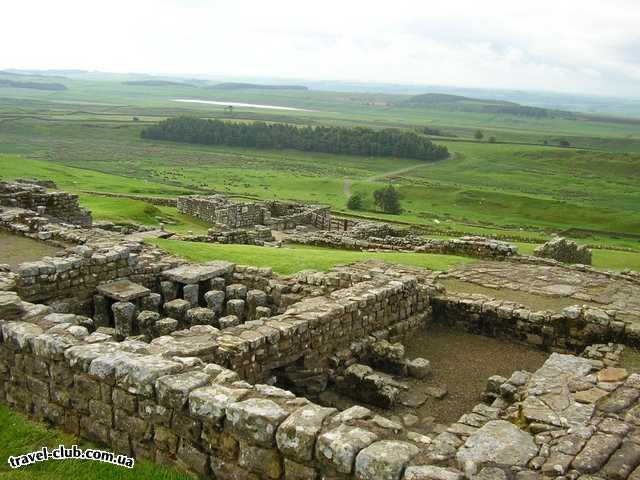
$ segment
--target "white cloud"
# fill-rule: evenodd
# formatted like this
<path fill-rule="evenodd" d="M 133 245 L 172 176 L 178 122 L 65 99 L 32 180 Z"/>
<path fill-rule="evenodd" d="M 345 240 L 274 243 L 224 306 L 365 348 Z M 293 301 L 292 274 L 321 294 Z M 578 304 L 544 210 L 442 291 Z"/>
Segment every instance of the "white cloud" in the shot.
<path fill-rule="evenodd" d="M 0 34 L 0 68 L 78 68 L 108 71 L 277 77 L 541 89 L 586 92 L 639 94 L 636 84 L 640 76 L 640 4 L 635 0 L 571 0 L 557 1 L 451 0 L 444 2 L 417 0 L 376 1 L 354 0 L 325 0 L 318 2 L 283 0 L 264 1 L 256 0 L 212 1 L 204 0 L 71 0 L 49 1 L 23 0 L 3 5 L 4 22 Z"/>

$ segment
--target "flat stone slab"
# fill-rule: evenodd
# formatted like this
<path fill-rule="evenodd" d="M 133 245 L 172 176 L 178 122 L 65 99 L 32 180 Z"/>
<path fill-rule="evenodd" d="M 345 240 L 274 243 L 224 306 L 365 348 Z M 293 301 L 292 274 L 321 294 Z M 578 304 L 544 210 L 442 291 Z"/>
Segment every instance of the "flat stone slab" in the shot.
<path fill-rule="evenodd" d="M 126 241 L 131 241 L 140 242 L 146 239 L 163 238 L 168 238 L 174 235 L 173 233 L 162 230 L 158 229 L 144 232 L 137 232 L 129 234 L 124 237 Z"/>
<path fill-rule="evenodd" d="M 163 272 L 163 276 L 168 279 L 183 284 L 196 284 L 217 277 L 219 277 L 232 272 L 234 265 L 233 263 L 224 261 L 215 261 L 202 264 L 180 266 Z"/>
<path fill-rule="evenodd" d="M 116 301 L 123 302 L 128 302 L 132 300 L 148 296 L 151 292 L 149 289 L 143 286 L 132 282 L 128 280 L 119 280 L 112 282 L 98 285 L 97 289 L 98 293 Z"/>
<path fill-rule="evenodd" d="M 459 466 L 463 468 L 471 464 L 479 466 L 489 464 L 498 464 L 508 466 L 525 466 L 530 459 L 538 453 L 538 448 L 535 443 L 532 435 L 521 430 L 509 422 L 501 420 L 496 420 L 489 422 L 468 437 L 465 443 L 459 450 L 456 456 Z"/>

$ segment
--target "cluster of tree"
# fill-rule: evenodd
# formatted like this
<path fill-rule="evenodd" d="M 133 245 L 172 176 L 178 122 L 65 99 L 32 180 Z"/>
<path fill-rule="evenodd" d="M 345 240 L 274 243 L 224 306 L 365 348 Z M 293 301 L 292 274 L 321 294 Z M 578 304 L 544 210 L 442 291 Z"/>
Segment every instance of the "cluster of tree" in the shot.
<path fill-rule="evenodd" d="M 476 130 L 474 133 L 474 138 L 479 141 L 481 141 L 484 137 L 484 133 L 480 130 Z M 486 139 L 490 143 L 496 143 L 497 141 L 496 137 L 495 136 L 491 136 Z"/>
<path fill-rule="evenodd" d="M 307 151 L 367 156 L 400 157 L 432 161 L 443 159 L 448 156 L 448 150 L 413 132 L 394 129 L 377 130 L 361 127 L 352 128 L 319 126 L 315 127 L 301 127 L 278 123 L 268 124 L 263 122 L 247 123 L 224 122 L 219 120 L 207 120 L 182 116 L 176 118 L 168 119 L 146 128 L 140 133 L 143 138 L 202 144 L 208 144 L 275 149 L 282 149 L 286 148 Z"/>
<path fill-rule="evenodd" d="M 45 90 L 56 91 L 60 91 L 67 90 L 67 88 L 64 84 L 58 83 L 35 82 L 25 81 L 17 81 L 2 79 L 0 79 L 0 87 L 22 88 L 29 89 Z"/>
<path fill-rule="evenodd" d="M 395 214 L 399 214 L 402 210 L 400 202 L 400 195 L 393 185 L 390 184 L 382 189 L 375 190 L 373 193 L 373 199 L 376 206 L 386 213 Z M 364 205 L 364 197 L 361 193 L 357 192 L 350 196 L 347 203 L 347 207 L 352 210 L 361 210 Z"/>

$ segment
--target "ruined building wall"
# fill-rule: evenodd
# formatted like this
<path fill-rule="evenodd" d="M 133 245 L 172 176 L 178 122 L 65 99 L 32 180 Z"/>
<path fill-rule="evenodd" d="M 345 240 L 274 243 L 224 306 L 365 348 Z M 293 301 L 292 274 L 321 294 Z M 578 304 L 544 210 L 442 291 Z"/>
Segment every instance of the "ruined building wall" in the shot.
<path fill-rule="evenodd" d="M 309 225 L 322 229 L 331 229 L 331 213 L 328 207 L 300 204 L 289 202 L 271 201 L 247 203 L 233 203 L 221 195 L 213 196 L 183 196 L 177 198 L 177 207 L 180 212 L 199 218 L 210 223 L 224 226 L 233 229 L 252 227 L 258 225 L 267 226 L 276 230 L 291 229 L 298 225 Z"/>
<path fill-rule="evenodd" d="M 592 306 L 570 306 L 558 312 L 534 310 L 514 302 L 495 299 L 476 294 L 450 294 L 438 296 L 432 299 L 434 321 L 459 326 L 475 333 L 493 336 L 504 336 L 549 349 L 579 351 L 590 344 L 600 342 L 617 342 L 627 345 L 640 347 L 640 324 L 633 321 L 624 321 L 624 314 L 608 311 Z"/>
<path fill-rule="evenodd" d="M 197 197 L 190 196 L 188 197 L 178 197 L 177 202 L 177 209 L 182 213 L 199 218 L 213 224 L 222 224 L 230 228 L 243 228 L 250 227 L 254 225 L 260 225 L 264 223 L 264 208 L 261 204 L 253 203 L 231 203 L 221 196 Z"/>
<path fill-rule="evenodd" d="M 21 208 L 36 211 L 42 214 L 48 215 L 70 223 L 86 226 L 90 226 L 92 221 L 90 212 L 79 206 L 78 196 L 76 195 L 64 192 L 49 192 L 43 187 L 37 185 L 16 183 L 0 182 L 0 205 Z"/>
<path fill-rule="evenodd" d="M 371 416 L 342 415 L 334 409 L 321 407 L 278 388 L 237 382 L 237 375 L 214 364 L 190 363 L 152 355 L 138 342 L 123 343 L 101 342 L 91 344 L 87 341 L 47 333 L 22 322 L 9 322 L 2 325 L 0 340 L 0 401 L 39 420 L 45 420 L 58 427 L 120 453 L 177 467 L 205 478 L 316 478 L 320 476 L 373 480 L 378 469 L 403 469 L 426 445 L 408 439 L 404 429 L 392 430 L 380 427 L 382 420 L 373 421 Z M 381 448 L 402 449 L 401 458 L 386 459 L 375 453 Z M 395 440 L 391 445 L 383 440 Z"/>

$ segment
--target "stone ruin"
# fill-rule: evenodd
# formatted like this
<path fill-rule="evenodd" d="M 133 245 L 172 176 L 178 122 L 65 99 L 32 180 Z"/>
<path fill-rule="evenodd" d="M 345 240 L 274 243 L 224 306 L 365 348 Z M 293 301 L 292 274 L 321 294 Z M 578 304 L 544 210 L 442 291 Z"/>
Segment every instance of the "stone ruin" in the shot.
<path fill-rule="evenodd" d="M 373 262 L 337 267 L 326 273 L 306 271 L 284 278 L 269 270 L 218 261 L 194 265 L 149 246 L 122 232 L 74 226 L 11 210 L 0 214 L 0 228 L 35 238 L 64 242 L 67 248 L 60 256 L 20 265 L 14 272 L 0 271 L 0 401 L 14 409 L 120 453 L 173 466 L 204 478 L 269 479 L 451 480 L 640 479 L 640 376 L 620 367 L 622 349 L 640 345 L 640 281 L 633 276 L 608 274 L 584 267 L 565 267 L 554 263 L 497 262 L 460 267 L 446 274 Z M 509 337 L 554 351 L 536 372 L 515 371 L 510 377 L 490 377 L 482 400 L 456 422 L 429 433 L 378 412 L 411 394 L 404 378 L 418 382 L 430 378 L 429 360 L 405 357 L 402 340 L 433 323 L 454 324 L 473 332 Z M 451 291 L 440 282 L 451 280 L 516 291 L 528 289 L 577 301 L 575 306 L 544 312 L 509 300 Z M 368 405 L 339 410 L 320 401 L 329 387 Z"/>
<path fill-rule="evenodd" d="M 177 198 L 177 208 L 182 213 L 196 217 L 224 229 L 252 228 L 257 225 L 267 226 L 274 230 L 281 230 L 292 229 L 299 225 L 310 225 L 320 229 L 330 228 L 331 220 L 331 213 L 329 207 L 317 205 L 308 205 L 290 202 L 274 201 L 248 202 L 234 202 L 222 195 L 213 195 L 211 196 L 183 196 Z"/>
<path fill-rule="evenodd" d="M 38 215 L 53 217 L 65 222 L 87 226 L 91 226 L 91 215 L 89 211 L 79 206 L 77 195 L 56 191 L 48 191 L 45 186 L 56 186 L 52 183 L 38 181 L 39 184 L 12 182 L 0 182 L 0 208 L 7 207 L 35 211 Z"/>
<path fill-rule="evenodd" d="M 575 242 L 561 237 L 556 237 L 535 249 L 535 255 L 539 257 L 553 259 L 563 263 L 590 265 L 592 264 L 592 254 L 591 249 L 583 245 L 579 245 Z"/>

